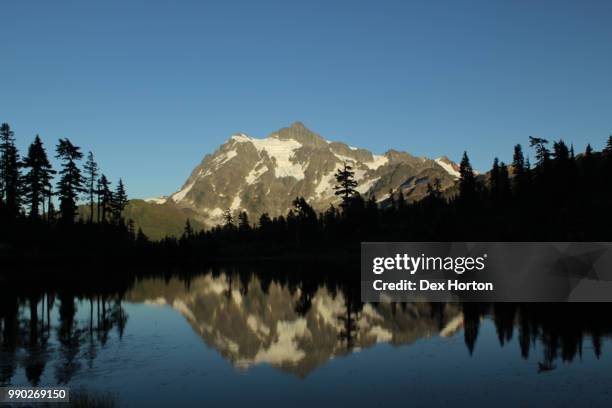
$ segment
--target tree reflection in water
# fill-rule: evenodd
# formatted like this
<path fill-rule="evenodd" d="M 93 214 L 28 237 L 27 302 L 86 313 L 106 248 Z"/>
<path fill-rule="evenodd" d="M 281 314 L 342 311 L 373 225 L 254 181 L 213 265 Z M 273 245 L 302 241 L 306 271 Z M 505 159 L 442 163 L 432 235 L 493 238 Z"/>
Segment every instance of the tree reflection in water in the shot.
<path fill-rule="evenodd" d="M 17 370 L 22 367 L 31 386 L 39 385 L 41 377 L 49 362 L 53 360 L 53 377 L 57 384 L 68 384 L 83 367 L 94 368 L 98 353 L 113 336 L 121 342 L 128 320 L 123 301 L 170 306 L 180 312 L 203 341 L 236 366 L 245 369 L 255 364 L 266 363 L 301 377 L 333 358 L 383 342 L 395 345 L 404 345 L 434 336 L 463 335 L 467 351 L 476 358 L 480 326 L 486 318 L 494 323 L 500 348 L 515 340 L 520 344 L 520 356 L 527 360 L 537 344 L 542 346 L 536 370 L 543 373 L 555 369 L 557 361 L 570 362 L 581 356 L 587 342 L 598 359 L 602 352 L 602 338 L 612 335 L 611 305 L 605 304 L 469 304 L 413 303 L 364 304 L 360 302 L 359 286 L 328 278 L 315 277 L 305 279 L 294 274 L 256 273 L 252 271 L 216 269 L 205 274 L 183 277 L 148 277 L 137 279 L 131 284 L 101 290 L 81 289 L 6 291 L 0 294 L 0 384 L 10 384 Z"/>
<path fill-rule="evenodd" d="M 122 306 L 121 297 L 110 299 L 105 295 L 90 296 L 86 298 L 79 294 L 66 291 L 56 293 L 36 293 L 23 296 L 12 293 L 3 293 L 0 297 L 0 384 L 5 385 L 11 384 L 11 379 L 19 366 L 23 367 L 28 381 L 33 387 L 39 385 L 41 376 L 50 360 L 58 360 L 54 370 L 55 383 L 60 385 L 69 383 L 78 371 L 83 360 L 87 361 L 90 367 L 94 364 L 97 347 L 103 346 L 111 331 L 116 328 L 120 338 L 127 323 L 127 315 Z M 76 319 L 79 304 L 82 308 L 88 303 L 90 319 L 85 322 Z M 57 342 L 57 355 L 49 348 L 50 340 Z M 83 345 L 88 345 L 86 353 L 80 353 Z M 57 308 L 57 315 L 53 317 L 53 308 Z M 102 312 L 94 312 L 95 307 Z"/>

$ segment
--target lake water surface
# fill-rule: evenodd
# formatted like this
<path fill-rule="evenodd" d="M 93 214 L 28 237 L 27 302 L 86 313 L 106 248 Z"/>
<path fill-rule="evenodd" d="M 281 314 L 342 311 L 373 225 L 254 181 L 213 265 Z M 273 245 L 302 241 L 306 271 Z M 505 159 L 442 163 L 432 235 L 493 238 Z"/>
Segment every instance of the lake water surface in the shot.
<path fill-rule="evenodd" d="M 568 304 L 362 304 L 354 286 L 326 281 L 272 278 L 261 272 L 219 269 L 187 277 L 143 277 L 117 292 L 41 291 L 3 291 L 0 303 L 0 383 L 7 385 L 67 386 L 112 393 L 119 406 L 277 406 L 387 406 L 393 403 L 415 406 L 612 406 L 612 308 L 604 305 Z"/>

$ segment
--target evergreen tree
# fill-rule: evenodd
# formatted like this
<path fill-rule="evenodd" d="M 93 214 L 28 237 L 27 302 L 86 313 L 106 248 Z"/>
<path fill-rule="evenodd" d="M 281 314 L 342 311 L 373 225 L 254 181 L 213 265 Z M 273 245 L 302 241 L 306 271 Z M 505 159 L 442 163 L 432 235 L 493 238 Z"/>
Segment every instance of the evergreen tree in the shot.
<path fill-rule="evenodd" d="M 504 203 L 511 198 L 511 184 L 507 165 L 503 162 L 500 163 L 499 172 L 498 181 L 497 181 L 498 195 L 499 200 Z"/>
<path fill-rule="evenodd" d="M 50 190 L 52 177 L 55 172 L 52 168 L 40 137 L 37 135 L 33 143 L 29 146 L 28 153 L 23 162 L 23 167 L 29 169 L 23 178 L 24 184 L 24 192 L 25 198 L 30 208 L 30 217 L 39 217 L 39 210 L 44 210 L 44 204 Z"/>
<path fill-rule="evenodd" d="M 459 185 L 460 197 L 464 200 L 474 200 L 476 193 L 476 179 L 471 165 L 468 157 L 467 152 L 464 152 L 462 159 L 460 163 L 460 174 Z"/>
<path fill-rule="evenodd" d="M 112 209 L 113 219 L 118 223 L 122 218 L 122 214 L 127 204 L 128 199 L 122 179 L 120 178 L 114 193 L 112 195 Z"/>
<path fill-rule="evenodd" d="M 555 165 L 559 168 L 565 170 L 569 164 L 570 160 L 570 151 L 565 143 L 561 140 L 553 143 L 553 153 Z"/>
<path fill-rule="evenodd" d="M 293 201 L 294 211 L 291 211 L 291 219 L 295 228 L 296 239 L 298 243 L 312 240 L 318 227 L 317 215 L 313 208 L 311 207 L 303 197 L 298 197 Z"/>
<path fill-rule="evenodd" d="M 52 201 L 51 200 L 51 196 L 48 197 L 47 214 L 47 222 L 50 223 L 54 222 L 56 218 L 56 212 L 55 207 Z"/>
<path fill-rule="evenodd" d="M 94 216 L 94 195 L 96 194 L 97 190 L 98 165 L 95 161 L 93 153 L 90 150 L 88 153 L 87 160 L 84 166 L 85 177 L 86 191 L 87 195 L 89 199 L 90 210 L 89 223 L 93 222 Z"/>
<path fill-rule="evenodd" d="M 527 157 L 525 161 L 525 183 L 528 188 L 531 186 L 533 175 L 533 173 L 529 157 Z"/>
<path fill-rule="evenodd" d="M 21 203 L 20 168 L 20 160 L 18 151 L 15 145 L 14 133 L 6 122 L 0 126 L 0 203 L 3 204 L 8 214 L 13 217 L 17 216 L 19 212 Z"/>
<path fill-rule="evenodd" d="M 535 148 L 536 152 L 536 168 L 541 169 L 545 169 L 548 164 L 550 156 L 550 152 L 546 146 L 548 144 L 548 140 L 542 138 L 538 138 L 530 136 L 529 138 L 530 142 L 530 146 Z"/>
<path fill-rule="evenodd" d="M 260 216 L 259 220 L 259 224 L 258 224 L 260 228 L 266 228 L 270 226 L 272 222 L 272 221 L 270 218 L 268 213 L 264 213 Z"/>
<path fill-rule="evenodd" d="M 136 242 L 141 246 L 142 246 L 148 242 L 148 238 L 143 232 L 141 228 L 139 227 L 137 231 L 136 238 Z"/>
<path fill-rule="evenodd" d="M 522 171 L 524 171 L 525 165 L 525 161 L 522 149 L 522 147 L 519 143 L 514 146 L 513 160 L 512 164 L 514 171 L 515 175 Z"/>
<path fill-rule="evenodd" d="M 612 135 L 609 135 L 606 146 L 603 150 L 602 153 L 607 156 L 610 157 L 612 157 Z"/>
<path fill-rule="evenodd" d="M 249 221 L 247 212 L 245 211 L 241 211 L 238 216 L 238 226 L 240 231 L 243 232 L 249 231 L 251 229 Z"/>
<path fill-rule="evenodd" d="M 495 200 L 499 197 L 499 192 L 498 183 L 500 174 L 499 159 L 495 157 L 492 168 L 489 174 L 489 178 L 490 192 L 493 199 Z"/>
<path fill-rule="evenodd" d="M 193 238 L 194 232 L 189 219 L 187 219 L 186 222 L 184 229 L 183 236 L 182 235 L 183 240 L 185 240 Z"/>
<path fill-rule="evenodd" d="M 609 176 L 612 174 L 612 135 L 610 135 L 608 139 L 606 147 L 603 149 L 602 153 L 604 157 L 605 161 L 605 168 L 604 172 L 608 175 L 605 179 L 607 186 L 608 195 L 612 197 L 612 177 Z"/>
<path fill-rule="evenodd" d="M 490 182 L 490 194 L 492 201 L 498 205 L 505 203 L 511 197 L 511 186 L 508 168 L 504 162 L 499 162 L 498 158 L 495 158 L 492 169 L 489 174 Z"/>
<path fill-rule="evenodd" d="M 337 224 L 339 218 L 338 211 L 333 204 L 330 204 L 330 206 L 325 212 L 323 216 L 324 225 L 328 230 L 335 227 Z"/>
<path fill-rule="evenodd" d="M 262 213 L 259 219 L 258 226 L 261 237 L 266 241 L 274 238 L 273 233 L 273 222 L 268 213 Z"/>
<path fill-rule="evenodd" d="M 98 210 L 99 216 L 98 222 L 105 222 L 108 220 L 108 216 L 112 211 L 113 195 L 110 189 L 110 183 L 103 173 L 98 182 Z M 100 217 L 100 208 L 101 210 L 101 220 Z"/>
<path fill-rule="evenodd" d="M 296 215 L 299 220 L 306 222 L 311 222 L 316 220 L 316 213 L 314 210 L 303 197 L 297 197 L 293 202 L 293 207 L 294 205 Z"/>
<path fill-rule="evenodd" d="M 513 160 L 512 165 L 512 169 L 514 174 L 513 183 L 513 187 L 515 194 L 519 195 L 525 192 L 527 183 L 526 176 L 526 164 L 523 153 L 521 144 L 517 144 L 514 148 Z"/>
<path fill-rule="evenodd" d="M 60 217 L 63 223 L 73 223 L 77 208 L 77 201 L 79 193 L 83 192 L 83 177 L 77 163 L 83 157 L 79 147 L 73 145 L 69 139 L 60 139 L 56 149 L 56 158 L 62 160 L 62 168 L 60 171 L 60 178 L 57 188 L 60 204 Z"/>
<path fill-rule="evenodd" d="M 590 180 L 593 175 L 594 171 L 594 165 L 593 150 L 590 144 L 587 144 L 584 154 L 582 162 L 583 162 L 583 171 L 586 178 Z"/>
<path fill-rule="evenodd" d="M 354 189 L 358 184 L 354 179 L 354 173 L 351 166 L 348 166 L 345 161 L 343 168 L 338 170 L 335 175 L 336 182 L 339 183 L 334 187 L 335 191 L 335 195 L 342 197 L 342 205 L 345 209 L 347 205 L 348 207 L 349 200 L 354 196 L 359 193 Z"/>
<path fill-rule="evenodd" d="M 227 230 L 232 230 L 234 227 L 233 221 L 234 223 L 233 216 L 231 210 L 232 209 L 227 208 L 224 214 L 224 228 Z"/>

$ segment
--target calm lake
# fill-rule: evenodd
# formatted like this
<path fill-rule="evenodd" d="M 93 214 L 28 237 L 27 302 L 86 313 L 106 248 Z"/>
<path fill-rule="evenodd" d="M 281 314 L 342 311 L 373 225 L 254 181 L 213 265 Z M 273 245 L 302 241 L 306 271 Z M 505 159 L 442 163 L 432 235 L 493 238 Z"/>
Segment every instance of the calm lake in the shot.
<path fill-rule="evenodd" d="M 91 290 L 2 290 L 0 302 L 0 384 L 9 385 L 65 386 L 112 393 L 119 406 L 279 406 L 388 406 L 393 403 L 415 406 L 479 405 L 504 406 L 612 406 L 612 306 L 588 304 L 361 304 L 357 286 L 323 278 L 304 280 L 242 268 L 218 269 L 188 276 L 140 277 L 118 289 Z"/>

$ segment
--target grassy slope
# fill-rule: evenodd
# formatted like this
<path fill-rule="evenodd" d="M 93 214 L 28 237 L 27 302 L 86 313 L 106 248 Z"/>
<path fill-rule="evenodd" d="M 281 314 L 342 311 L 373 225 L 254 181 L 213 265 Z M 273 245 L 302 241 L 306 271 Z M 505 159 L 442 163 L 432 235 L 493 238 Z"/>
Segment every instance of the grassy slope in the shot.
<path fill-rule="evenodd" d="M 146 202 L 143 200 L 136 199 L 130 200 L 124 212 L 124 219 L 133 219 L 136 229 L 141 228 L 147 237 L 154 240 L 158 240 L 166 236 L 180 237 L 184 230 L 186 220 L 189 219 L 194 230 L 204 229 L 204 226 L 196 220 L 195 214 L 189 210 L 180 208 L 171 204 L 166 204 L 162 205 Z M 87 220 L 89 213 L 89 207 L 85 206 L 80 206 L 79 211 L 80 215 Z"/>

